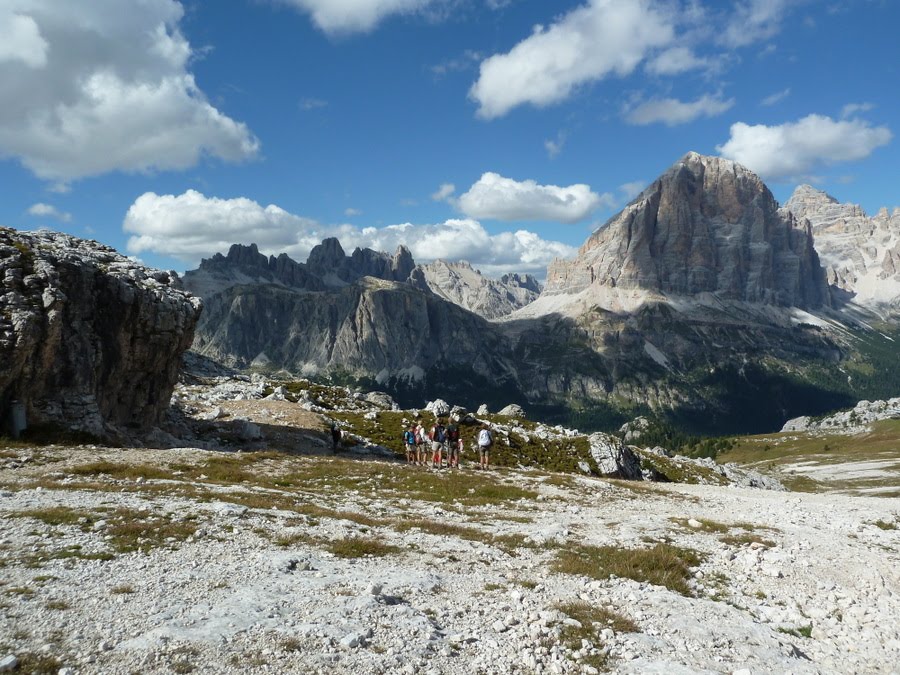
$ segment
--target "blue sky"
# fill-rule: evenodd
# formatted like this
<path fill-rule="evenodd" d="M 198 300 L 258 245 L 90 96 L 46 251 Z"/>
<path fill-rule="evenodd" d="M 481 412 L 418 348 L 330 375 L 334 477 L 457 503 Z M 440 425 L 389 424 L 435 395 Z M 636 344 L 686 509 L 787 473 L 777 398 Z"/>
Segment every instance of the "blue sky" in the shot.
<path fill-rule="evenodd" d="M 900 126 L 900 4 L 891 0 L 557 0 L 227 0 L 97 0 L 63 4 L 55 0 L 0 0 L 0 224 L 22 229 L 52 228 L 99 240 L 157 267 L 185 270 L 233 242 L 257 242 L 266 253 L 286 251 L 301 260 L 323 236 L 339 236 L 349 252 L 356 245 L 390 250 L 408 244 L 417 260 L 466 259 L 490 274 L 524 270 L 542 275 L 549 259 L 568 255 L 639 190 L 689 150 L 727 156 L 760 173 L 782 203 L 799 182 L 811 182 L 841 200 L 859 203 L 869 212 L 900 204 L 898 133 Z"/>

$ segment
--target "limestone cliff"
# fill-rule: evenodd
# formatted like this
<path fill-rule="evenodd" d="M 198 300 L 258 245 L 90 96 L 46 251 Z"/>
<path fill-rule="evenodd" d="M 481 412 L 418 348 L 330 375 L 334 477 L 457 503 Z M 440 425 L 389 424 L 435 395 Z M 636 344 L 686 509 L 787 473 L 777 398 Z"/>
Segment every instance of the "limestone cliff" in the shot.
<path fill-rule="evenodd" d="M 800 185 L 783 208 L 784 212 L 793 214 L 798 220 L 807 220 L 811 225 L 815 240 L 815 246 L 825 268 L 828 282 L 847 292 L 852 302 L 876 310 L 887 308 L 900 309 L 900 207 L 890 212 L 884 207 L 871 219 L 859 205 L 840 202 L 829 194 L 808 185 Z"/>
<path fill-rule="evenodd" d="M 504 316 L 534 301 L 541 293 L 541 286 L 533 276 L 528 274 L 506 274 L 498 280 L 485 276 L 465 261 L 453 262 L 437 260 L 429 264 L 420 266 L 423 283 L 435 294 L 483 317 L 493 319 Z"/>
<path fill-rule="evenodd" d="M 813 243 L 809 226 L 778 210 L 778 204 L 760 178 L 742 166 L 728 160 L 689 153 L 651 184 L 640 196 L 600 228 L 584 243 L 574 261 L 556 261 L 548 270 L 547 293 L 576 293 L 589 287 L 654 292 L 669 296 L 696 296 L 703 293 L 713 294 L 719 299 L 805 308 L 830 306 L 829 291 Z"/>
<path fill-rule="evenodd" d="M 143 429 L 159 423 L 168 407 L 183 352 L 190 346 L 201 302 L 176 288 L 178 281 L 173 274 L 148 269 L 100 244 L 53 232 L 26 233 L 0 227 L 0 409 L 5 414 L 12 399 L 26 403 L 29 425 L 49 423 L 102 435 L 112 427 Z"/>

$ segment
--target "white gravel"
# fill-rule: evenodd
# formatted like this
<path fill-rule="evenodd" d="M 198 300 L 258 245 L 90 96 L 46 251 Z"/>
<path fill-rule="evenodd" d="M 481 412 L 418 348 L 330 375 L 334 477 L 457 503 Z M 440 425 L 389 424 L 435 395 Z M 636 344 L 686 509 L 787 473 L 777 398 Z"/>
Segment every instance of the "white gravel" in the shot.
<path fill-rule="evenodd" d="M 635 491 L 616 483 L 578 477 L 575 488 L 554 486 L 526 473 L 498 473 L 540 491 L 540 499 L 498 508 L 491 523 L 490 508 L 460 515 L 430 503 L 351 491 L 323 496 L 318 503 L 375 516 L 407 514 L 460 525 L 471 515 L 481 529 L 500 534 L 519 533 L 563 546 L 587 543 L 631 548 L 664 538 L 707 554 L 704 562 L 694 573 L 695 597 L 686 597 L 655 585 L 619 578 L 594 580 L 551 572 L 554 548 L 530 547 L 508 552 L 482 542 L 383 527 L 371 529 L 350 520 L 310 517 L 272 509 L 250 509 L 223 501 L 202 501 L 143 492 L 137 486 L 111 483 L 108 490 L 22 489 L 28 464 L 9 457 L 0 477 L 5 487 L 0 494 L 0 656 L 50 656 L 74 673 L 256 672 L 261 673 L 593 673 L 583 660 L 607 652 L 609 669 L 623 673 L 897 673 L 900 655 L 900 530 L 879 528 L 875 523 L 900 525 L 898 500 L 826 494 L 815 495 L 707 486 L 663 486 Z M 173 520 L 192 519 L 196 535 L 146 553 L 122 553 L 109 560 L 51 559 L 34 568 L 24 565 L 23 556 L 71 549 L 86 553 L 108 550 L 107 524 L 48 525 L 17 512 L 63 505 L 111 519 L 116 508 L 144 509 Z M 636 622 L 640 633 L 615 633 L 603 627 L 585 649 L 567 650 L 557 640 L 567 617 L 555 609 L 558 603 L 578 600 L 611 608 Z M 402 548 L 401 554 L 358 559 L 336 558 L 317 542 L 276 546 L 275 537 L 311 533 L 321 541 L 361 533 Z M 721 543 L 721 534 L 679 524 L 691 519 L 735 525 L 733 535 L 749 530 L 775 544 L 771 547 Z M 60 456 L 114 454 L 116 460 L 142 456 L 136 452 L 58 449 Z M 201 450 L 167 450 L 165 457 L 197 458 Z M 46 464 L 46 472 L 65 475 L 65 462 Z M 463 482 L 475 472 L 463 471 L 452 478 Z M 530 522 L 499 519 L 518 514 Z"/>

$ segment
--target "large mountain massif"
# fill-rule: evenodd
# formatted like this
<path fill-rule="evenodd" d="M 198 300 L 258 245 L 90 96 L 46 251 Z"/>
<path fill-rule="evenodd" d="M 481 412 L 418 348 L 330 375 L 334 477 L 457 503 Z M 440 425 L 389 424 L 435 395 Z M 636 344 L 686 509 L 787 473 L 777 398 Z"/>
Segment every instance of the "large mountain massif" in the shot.
<path fill-rule="evenodd" d="M 233 246 L 226 256 L 218 254 L 184 277 L 185 288 L 203 297 L 205 306 L 194 344 L 195 350 L 238 367 L 259 366 L 379 384 L 410 406 L 442 393 L 470 404 L 512 400 L 542 408 L 545 415 L 578 413 L 577 422 L 586 427 L 616 422 L 616 412 L 650 408 L 704 429 L 741 430 L 776 428 L 788 417 L 824 411 L 869 396 L 890 396 L 898 384 L 889 324 L 874 332 L 857 321 L 882 302 L 896 274 L 897 214 L 869 219 L 858 209 L 839 220 L 831 216 L 845 208 L 805 187 L 782 209 L 757 175 L 732 161 L 688 153 L 585 241 L 575 259 L 551 264 L 543 290 L 533 278 L 515 275 L 492 281 L 464 262 L 417 265 L 403 246 L 393 255 L 364 249 L 347 256 L 336 239 L 326 240 L 312 251 L 306 263 L 260 254 L 254 246 Z M 852 257 L 857 243 L 864 248 L 862 261 Z"/>
<path fill-rule="evenodd" d="M 816 249 L 826 270 L 828 282 L 847 293 L 847 297 L 857 304 L 882 313 L 900 312 L 900 206 L 890 212 L 884 207 L 871 219 L 859 205 L 840 203 L 833 197 L 808 185 L 800 185 L 783 208 L 799 218 L 807 219 L 812 226 Z"/>

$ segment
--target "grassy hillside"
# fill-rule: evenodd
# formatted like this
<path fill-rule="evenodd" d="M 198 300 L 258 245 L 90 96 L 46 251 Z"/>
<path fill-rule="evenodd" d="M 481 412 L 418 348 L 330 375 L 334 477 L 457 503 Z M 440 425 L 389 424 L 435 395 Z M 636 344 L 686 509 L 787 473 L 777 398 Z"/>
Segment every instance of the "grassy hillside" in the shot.
<path fill-rule="evenodd" d="M 731 447 L 717 456 L 719 462 L 735 462 L 777 475 L 792 490 L 813 491 L 835 490 L 888 497 L 900 497 L 900 419 L 876 422 L 868 430 L 858 433 L 839 434 L 820 432 L 789 432 L 732 438 Z"/>

